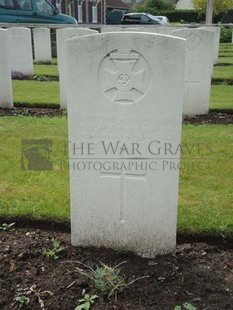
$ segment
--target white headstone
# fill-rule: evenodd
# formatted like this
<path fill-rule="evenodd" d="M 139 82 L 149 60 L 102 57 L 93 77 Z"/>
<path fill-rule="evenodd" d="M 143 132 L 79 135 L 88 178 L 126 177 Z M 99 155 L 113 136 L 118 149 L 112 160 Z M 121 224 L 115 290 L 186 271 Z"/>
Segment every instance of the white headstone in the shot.
<path fill-rule="evenodd" d="M 8 38 L 7 31 L 2 29 L 0 29 L 0 69 L 1 67 L 0 74 L 0 107 L 7 108 L 12 108 L 13 106 L 12 86 L 11 75 L 10 65 L 9 58 L 9 51 Z"/>
<path fill-rule="evenodd" d="M 12 74 L 15 75 L 19 74 L 24 76 L 28 76 L 33 75 L 33 64 L 32 49 L 31 34 L 31 30 L 27 28 L 21 27 L 11 27 L 13 28 L 8 28 L 7 31 L 9 36 L 10 56 L 10 61 Z"/>
<path fill-rule="evenodd" d="M 156 33 L 160 34 L 171 35 L 172 31 L 178 29 L 178 27 L 172 26 L 160 26 L 156 25 L 152 26 L 146 26 L 136 25 L 134 26 L 130 25 L 124 26 L 103 26 L 101 29 L 101 33 L 115 32 L 124 31 L 134 31 L 145 32 Z"/>
<path fill-rule="evenodd" d="M 50 28 L 40 27 L 38 28 L 34 28 L 33 31 L 34 52 L 35 58 L 35 62 L 47 63 L 51 63 L 52 61 L 51 41 L 50 32 Z"/>
<path fill-rule="evenodd" d="M 213 31 L 215 35 L 214 44 L 214 64 L 217 64 L 218 62 L 219 51 L 220 41 L 220 36 L 221 28 L 219 27 L 205 26 L 207 27 L 201 27 L 198 29 L 205 29 L 211 31 Z"/>
<path fill-rule="evenodd" d="M 171 32 L 178 29 L 181 27 L 171 26 L 154 26 L 156 27 L 150 26 L 145 26 L 144 28 L 143 26 L 141 31 L 146 32 L 150 32 L 159 34 L 170 35 L 173 33 Z"/>
<path fill-rule="evenodd" d="M 214 39 L 215 35 L 214 32 L 202 29 L 189 29 L 173 31 L 174 36 L 185 38 L 187 40 L 186 45 L 185 79 L 185 93 L 184 100 L 183 113 L 189 115 L 205 114 L 209 112 L 209 107 L 211 84 L 211 77 L 213 68 L 214 46 Z"/>
<path fill-rule="evenodd" d="M 91 34 L 95 34 L 99 32 L 97 31 L 84 28 L 72 28 L 68 27 L 70 28 L 65 28 L 59 29 L 56 31 L 57 51 L 57 58 L 59 74 L 60 97 L 60 102 L 61 108 L 66 109 L 67 107 L 66 83 L 66 57 L 65 46 L 66 48 L 65 41 L 68 39 L 76 37 Z"/>
<path fill-rule="evenodd" d="M 123 26 L 117 25 L 115 26 L 102 26 L 101 29 L 101 33 L 117 32 L 134 31 L 140 31 L 141 28 L 140 25 L 134 25 L 136 26 L 128 25 Z"/>
<path fill-rule="evenodd" d="M 177 204 L 179 171 L 170 167 L 171 153 L 164 150 L 166 144 L 177 150 L 173 164 L 179 164 L 179 152 L 176 148 L 180 143 L 184 78 L 185 40 L 168 36 L 131 32 L 115 33 L 93 35 L 67 40 L 67 68 L 68 112 L 70 152 L 70 175 L 71 193 L 72 245 L 120 248 L 131 250 L 143 256 L 151 257 L 159 253 L 171 253 L 175 248 L 176 242 Z M 110 148 L 118 146 L 116 152 Z"/>

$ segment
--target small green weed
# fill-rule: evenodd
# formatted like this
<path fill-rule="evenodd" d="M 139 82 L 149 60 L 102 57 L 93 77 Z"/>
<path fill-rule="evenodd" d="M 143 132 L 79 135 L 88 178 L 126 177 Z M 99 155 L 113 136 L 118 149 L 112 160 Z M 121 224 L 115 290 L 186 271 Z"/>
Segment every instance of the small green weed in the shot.
<path fill-rule="evenodd" d="M 178 305 L 173 309 L 175 310 L 197 310 L 197 308 L 191 304 L 187 302 L 184 302 L 182 306 L 178 306 Z"/>
<path fill-rule="evenodd" d="M 222 224 L 220 227 L 221 235 L 224 241 L 225 241 L 226 235 L 228 234 L 229 228 L 229 223 L 224 223 L 226 224 Z"/>
<path fill-rule="evenodd" d="M 115 253 L 119 255 L 123 255 L 127 253 L 128 251 L 126 249 L 122 248 L 116 248 L 115 251 Z"/>
<path fill-rule="evenodd" d="M 14 223 L 9 223 L 11 224 L 3 223 L 1 227 L 0 225 L 0 229 L 6 231 L 13 231 L 16 229 L 12 227 L 16 224 Z"/>
<path fill-rule="evenodd" d="M 85 294 L 84 298 L 79 300 L 79 303 L 82 303 L 76 307 L 75 310 L 89 310 L 91 306 L 94 302 L 97 297 L 98 299 L 98 296 L 97 295 L 93 295 Z"/>
<path fill-rule="evenodd" d="M 57 254 L 61 252 L 64 248 L 60 245 L 60 242 L 54 239 L 52 239 L 53 247 L 52 249 L 44 249 L 43 251 L 43 255 L 47 257 L 55 260 L 59 258 L 59 256 Z"/>
<path fill-rule="evenodd" d="M 158 263 L 154 261 L 151 261 L 151 260 L 147 262 L 147 265 L 151 267 L 153 267 L 157 265 L 158 265 Z"/>
<path fill-rule="evenodd" d="M 14 299 L 15 302 L 19 304 L 18 309 L 20 309 L 24 306 L 28 306 L 30 302 L 30 299 L 27 297 L 23 295 L 19 296 L 16 296 Z"/>
<path fill-rule="evenodd" d="M 162 283 L 166 282 L 165 281 L 165 278 L 163 277 L 158 277 L 158 279 L 157 280 Z"/>
<path fill-rule="evenodd" d="M 95 268 L 90 267 L 86 265 L 83 265 L 89 270 L 83 270 L 79 268 L 75 268 L 81 274 L 88 278 L 93 282 L 94 286 L 98 292 L 105 293 L 107 293 L 109 298 L 113 297 L 114 296 L 116 297 L 118 292 L 122 292 L 123 290 L 127 288 L 136 281 L 145 277 L 138 278 L 136 279 L 132 279 L 131 281 L 127 281 L 125 277 L 120 274 L 122 270 L 118 267 L 126 262 L 121 262 L 121 263 L 113 267 L 111 267 L 101 262 L 100 261 L 100 265 Z"/>

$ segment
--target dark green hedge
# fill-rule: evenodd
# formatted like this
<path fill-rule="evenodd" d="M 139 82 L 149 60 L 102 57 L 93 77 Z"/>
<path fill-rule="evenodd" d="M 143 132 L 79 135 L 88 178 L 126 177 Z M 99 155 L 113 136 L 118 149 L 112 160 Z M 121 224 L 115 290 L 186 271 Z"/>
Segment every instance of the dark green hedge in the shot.
<path fill-rule="evenodd" d="M 217 23 L 218 22 L 220 21 L 220 22 L 225 24 L 232 23 L 233 23 L 233 10 L 230 10 L 229 12 L 222 14 L 218 15 L 215 19 Z"/>
<path fill-rule="evenodd" d="M 161 11 L 160 14 L 152 14 L 155 15 L 160 15 L 167 16 L 170 22 L 180 22 L 181 20 L 187 23 L 195 22 L 197 23 L 201 21 L 201 19 L 199 18 L 197 13 L 193 10 L 177 10 L 173 11 Z M 202 19 L 203 21 L 203 18 Z"/>
<path fill-rule="evenodd" d="M 223 26 L 221 27 L 220 38 L 220 42 L 223 43 L 230 43 L 232 39 L 232 28 Z"/>

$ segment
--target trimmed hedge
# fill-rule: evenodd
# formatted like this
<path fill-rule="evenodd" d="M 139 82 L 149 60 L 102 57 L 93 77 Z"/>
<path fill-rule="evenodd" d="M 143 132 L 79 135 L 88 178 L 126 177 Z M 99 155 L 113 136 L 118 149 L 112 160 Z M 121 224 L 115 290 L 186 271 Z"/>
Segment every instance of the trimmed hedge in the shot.
<path fill-rule="evenodd" d="M 220 38 L 220 42 L 223 43 L 230 43 L 232 39 L 232 28 L 223 26 L 221 26 Z"/>
<path fill-rule="evenodd" d="M 190 23 L 194 22 L 197 23 L 201 21 L 202 20 L 194 10 L 176 10 L 174 11 L 161 11 L 160 14 L 157 13 L 152 15 L 159 15 L 167 16 L 170 22 L 178 22 L 182 21 L 185 23 Z"/>

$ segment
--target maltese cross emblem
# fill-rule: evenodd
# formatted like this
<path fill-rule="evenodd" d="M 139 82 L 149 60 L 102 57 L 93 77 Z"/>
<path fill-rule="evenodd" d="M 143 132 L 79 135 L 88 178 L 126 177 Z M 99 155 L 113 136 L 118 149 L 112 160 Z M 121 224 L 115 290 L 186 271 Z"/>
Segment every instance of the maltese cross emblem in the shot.
<path fill-rule="evenodd" d="M 105 57 L 102 63 L 101 68 L 102 74 L 104 79 L 103 88 L 104 93 L 111 101 L 122 104 L 128 104 L 136 102 L 144 96 L 149 86 L 148 80 L 148 76 L 150 72 L 148 65 L 145 59 L 139 54 L 133 51 L 129 50 L 122 50 L 124 49 L 112 52 Z"/>

